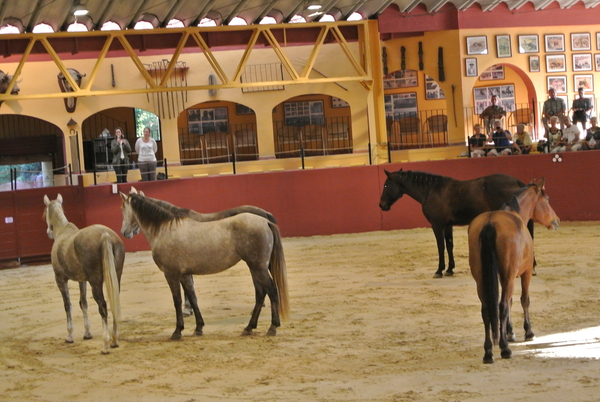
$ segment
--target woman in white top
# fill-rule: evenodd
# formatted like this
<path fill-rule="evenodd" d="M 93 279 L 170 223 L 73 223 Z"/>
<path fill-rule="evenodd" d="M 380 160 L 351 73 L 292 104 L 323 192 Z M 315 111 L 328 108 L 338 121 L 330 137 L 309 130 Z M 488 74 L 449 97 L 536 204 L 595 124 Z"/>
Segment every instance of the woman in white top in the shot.
<path fill-rule="evenodd" d="M 143 181 L 151 181 L 156 180 L 156 173 L 157 161 L 156 157 L 157 147 L 156 141 L 150 137 L 150 129 L 145 126 L 142 137 L 138 139 L 135 145 L 135 149 L 138 154 L 138 164 L 141 176 Z"/>

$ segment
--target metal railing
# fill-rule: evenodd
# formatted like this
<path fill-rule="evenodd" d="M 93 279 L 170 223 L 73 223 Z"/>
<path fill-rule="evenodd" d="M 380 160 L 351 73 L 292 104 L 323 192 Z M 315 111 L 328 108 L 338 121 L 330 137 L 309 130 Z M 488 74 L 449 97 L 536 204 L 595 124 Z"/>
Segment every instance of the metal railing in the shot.
<path fill-rule="evenodd" d="M 390 150 L 412 149 L 417 148 L 446 146 L 449 144 L 448 127 L 448 117 L 446 109 L 434 109 L 400 114 L 396 113 L 393 117 L 386 119 L 388 146 Z"/>

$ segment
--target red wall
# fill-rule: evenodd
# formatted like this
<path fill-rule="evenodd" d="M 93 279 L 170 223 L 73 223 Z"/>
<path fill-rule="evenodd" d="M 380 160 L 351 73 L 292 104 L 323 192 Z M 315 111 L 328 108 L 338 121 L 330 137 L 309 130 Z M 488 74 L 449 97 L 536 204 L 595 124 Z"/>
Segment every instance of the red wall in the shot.
<path fill-rule="evenodd" d="M 121 191 L 128 192 L 132 185 L 149 196 L 166 200 L 176 205 L 204 212 L 212 212 L 244 204 L 256 205 L 273 213 L 277 219 L 283 236 L 305 236 L 425 227 L 430 226 L 422 215 L 419 203 L 405 196 L 387 212 L 383 212 L 377 207 L 385 178 L 384 169 L 395 171 L 400 169 L 424 171 L 466 180 L 494 173 L 506 173 L 527 182 L 534 178 L 546 177 L 546 186 L 553 207 L 563 221 L 600 220 L 600 177 L 598 170 L 600 159 L 599 150 L 561 154 L 562 162 L 553 162 L 554 155 L 542 154 L 493 158 L 463 159 L 343 168 L 337 168 L 196 178 L 149 182 L 128 183 L 118 186 Z M 47 193 L 53 200 L 59 191 L 64 195 L 66 216 L 80 225 L 104 224 L 119 232 L 121 226 L 120 197 L 112 192 L 112 185 L 99 185 L 91 187 L 70 188 L 58 187 L 15 192 L 16 223 L 20 222 L 19 206 L 26 206 L 28 217 L 27 244 L 38 244 L 37 253 L 50 252 L 51 243 L 46 236 L 46 226 L 41 217 L 43 210 L 42 194 Z M 142 234 L 124 242 L 128 251 L 148 250 L 149 246 Z"/>

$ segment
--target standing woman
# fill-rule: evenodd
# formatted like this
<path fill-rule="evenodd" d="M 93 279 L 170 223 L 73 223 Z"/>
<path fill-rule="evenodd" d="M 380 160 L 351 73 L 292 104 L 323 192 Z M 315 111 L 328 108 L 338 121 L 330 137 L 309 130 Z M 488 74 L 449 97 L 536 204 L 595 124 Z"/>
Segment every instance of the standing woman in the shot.
<path fill-rule="evenodd" d="M 135 145 L 136 152 L 138 153 L 138 165 L 141 173 L 142 181 L 152 181 L 156 180 L 156 173 L 157 161 L 156 157 L 157 147 L 156 141 L 150 137 L 150 129 L 145 126 L 142 137 L 138 139 Z"/>
<path fill-rule="evenodd" d="M 131 147 L 129 143 L 125 138 L 121 128 L 119 127 L 115 129 L 115 139 L 112 140 L 111 145 L 111 151 L 113 154 L 112 163 L 117 179 L 117 183 L 126 183 L 129 164 L 129 157 L 128 155 L 131 151 Z"/>

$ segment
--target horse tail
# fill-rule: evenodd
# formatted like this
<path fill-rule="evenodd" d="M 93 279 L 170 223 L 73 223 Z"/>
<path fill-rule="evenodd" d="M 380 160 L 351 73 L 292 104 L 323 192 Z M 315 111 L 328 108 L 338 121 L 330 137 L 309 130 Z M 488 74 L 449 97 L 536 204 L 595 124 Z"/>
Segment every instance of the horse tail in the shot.
<path fill-rule="evenodd" d="M 104 232 L 101 237 L 101 244 L 103 255 L 102 262 L 103 260 L 103 270 L 104 280 L 106 287 L 108 299 L 115 321 L 120 321 L 121 317 L 120 301 L 119 294 L 120 293 L 118 276 L 117 276 L 114 253 L 113 246 L 110 235 L 106 232 Z"/>
<path fill-rule="evenodd" d="M 287 272 L 280 232 L 277 225 L 269 222 L 269 226 L 273 234 L 273 249 L 271 255 L 269 266 L 269 270 L 274 280 L 278 290 L 279 300 L 279 314 L 281 319 L 284 320 L 288 317 L 289 313 L 288 288 L 287 283 Z"/>
<path fill-rule="evenodd" d="M 486 312 L 490 321 L 493 342 L 497 343 L 499 335 L 499 288 L 498 279 L 499 265 L 498 256 L 496 248 L 496 229 L 493 224 L 487 223 L 483 228 L 480 234 L 480 250 L 483 288 L 483 296 L 486 307 Z"/>

